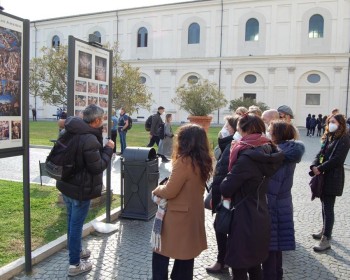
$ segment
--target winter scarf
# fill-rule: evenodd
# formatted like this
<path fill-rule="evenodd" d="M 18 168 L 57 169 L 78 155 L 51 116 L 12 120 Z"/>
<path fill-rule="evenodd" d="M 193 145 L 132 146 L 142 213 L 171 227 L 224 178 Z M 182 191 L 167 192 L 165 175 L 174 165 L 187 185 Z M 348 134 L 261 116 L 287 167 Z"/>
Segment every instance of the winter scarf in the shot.
<path fill-rule="evenodd" d="M 166 212 L 167 202 L 167 200 L 159 197 L 155 195 L 152 195 L 152 200 L 158 205 L 158 209 L 155 217 L 152 231 L 151 235 L 151 239 L 150 241 L 153 249 L 156 250 L 161 251 L 161 236 L 163 220 Z"/>
<path fill-rule="evenodd" d="M 265 144 L 271 143 L 271 142 L 264 134 L 257 133 L 253 134 L 246 135 L 240 140 L 236 141 L 232 141 L 230 152 L 230 156 L 229 163 L 228 171 L 230 172 L 234 164 L 237 160 L 239 152 L 246 149 L 253 148 L 264 145 Z"/>

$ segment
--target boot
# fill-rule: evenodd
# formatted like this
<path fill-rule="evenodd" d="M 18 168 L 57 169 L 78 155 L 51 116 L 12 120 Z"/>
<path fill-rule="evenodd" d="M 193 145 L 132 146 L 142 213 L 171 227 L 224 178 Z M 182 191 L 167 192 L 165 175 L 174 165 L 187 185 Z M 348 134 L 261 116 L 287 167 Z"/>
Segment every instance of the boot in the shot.
<path fill-rule="evenodd" d="M 211 266 L 206 268 L 206 271 L 209 273 L 221 273 L 226 269 L 228 268 L 225 265 L 221 264 L 218 262 L 217 262 Z"/>
<path fill-rule="evenodd" d="M 317 245 L 313 247 L 314 251 L 319 252 L 321 252 L 331 248 L 330 242 L 329 241 L 327 237 L 323 235 L 318 245 Z"/>
<path fill-rule="evenodd" d="M 312 236 L 314 239 L 319 240 L 322 238 L 323 233 L 323 229 L 318 233 L 313 233 Z"/>

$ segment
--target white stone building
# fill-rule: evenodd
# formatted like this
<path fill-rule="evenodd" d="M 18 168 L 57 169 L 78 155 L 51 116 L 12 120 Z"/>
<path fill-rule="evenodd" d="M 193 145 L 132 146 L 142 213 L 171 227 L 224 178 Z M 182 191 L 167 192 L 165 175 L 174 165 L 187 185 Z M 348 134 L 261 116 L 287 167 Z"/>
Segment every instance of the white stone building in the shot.
<path fill-rule="evenodd" d="M 122 55 L 122 59 L 141 69 L 143 80 L 152 92 L 154 101 L 152 112 L 161 104 L 173 115 L 174 121 L 185 121 L 188 113 L 178 110 L 177 106 L 171 103 L 176 87 L 184 83 L 190 78 L 202 78 L 217 82 L 229 101 L 247 95 L 265 103 L 272 109 L 284 104 L 289 105 L 295 113 L 295 125 L 305 125 L 306 114 L 327 114 L 336 107 L 349 115 L 349 98 L 350 0 L 204 0 L 189 2 L 120 10 L 35 21 L 31 23 L 31 57 L 40 56 L 40 49 L 44 46 L 50 47 L 56 44 L 67 44 L 69 34 L 86 41 L 92 32 L 101 37 L 101 43 L 118 41 Z M 38 117 L 52 117 L 57 108 L 43 104 L 37 100 Z M 213 113 L 213 122 L 222 122 L 223 116 L 230 113 L 228 107 Z M 134 117 L 146 117 L 151 113 L 141 109 Z M 32 106 L 35 101 L 31 98 Z"/>

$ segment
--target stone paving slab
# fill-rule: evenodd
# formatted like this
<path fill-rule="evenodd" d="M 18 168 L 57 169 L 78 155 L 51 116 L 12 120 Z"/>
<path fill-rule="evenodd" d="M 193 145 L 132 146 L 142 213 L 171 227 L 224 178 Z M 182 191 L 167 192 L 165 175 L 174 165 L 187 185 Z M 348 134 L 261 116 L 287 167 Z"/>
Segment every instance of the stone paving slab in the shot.
<path fill-rule="evenodd" d="M 346 169 L 346 180 L 344 193 L 342 197 L 337 198 L 335 209 L 335 222 L 332 242 L 332 249 L 324 253 L 315 253 L 312 248 L 315 243 L 310 234 L 319 230 L 321 226 L 321 205 L 319 199 L 312 201 L 308 184 L 309 178 L 308 173 L 310 164 L 320 146 L 318 138 L 305 137 L 300 131 L 301 137 L 306 146 L 306 152 L 301 163 L 297 165 L 294 180 L 293 192 L 294 214 L 297 247 L 295 251 L 284 252 L 284 279 L 291 279 L 295 280 L 304 279 L 345 279 L 350 279 L 350 207 L 348 202 L 350 197 L 350 171 Z M 89 273 L 74 279 L 151 279 L 151 259 L 152 253 L 149 241 L 153 223 L 153 219 L 149 221 L 144 221 L 125 219 L 120 219 L 116 221 L 119 231 L 109 234 L 94 233 L 83 239 L 85 244 L 92 251 L 91 260 L 94 265 L 93 270 Z M 64 249 L 35 266 L 31 275 L 20 274 L 12 279 L 67 279 L 68 257 L 68 251 Z M 204 268 L 216 261 L 216 242 L 212 224 L 213 218 L 210 211 L 206 211 L 206 225 L 208 244 L 208 249 L 195 259 L 194 279 L 232 279 L 231 271 L 218 275 L 208 275 Z M 169 171 L 170 166 L 160 166 L 161 178 Z M 171 270 L 172 261 L 169 270 Z"/>

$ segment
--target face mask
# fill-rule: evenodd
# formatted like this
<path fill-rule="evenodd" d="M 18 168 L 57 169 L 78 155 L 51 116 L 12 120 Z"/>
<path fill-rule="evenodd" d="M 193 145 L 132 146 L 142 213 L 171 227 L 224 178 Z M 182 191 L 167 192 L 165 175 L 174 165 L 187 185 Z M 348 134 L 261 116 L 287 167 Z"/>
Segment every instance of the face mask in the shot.
<path fill-rule="evenodd" d="M 230 135 L 230 133 L 225 126 L 221 129 L 220 133 L 222 138 L 224 138 Z"/>
<path fill-rule="evenodd" d="M 237 141 L 241 140 L 242 138 L 242 137 L 238 131 L 237 130 L 233 136 L 233 139 Z"/>
<path fill-rule="evenodd" d="M 329 132 L 331 132 L 331 133 L 336 131 L 338 129 L 338 125 L 337 125 L 333 123 L 329 123 Z"/>

